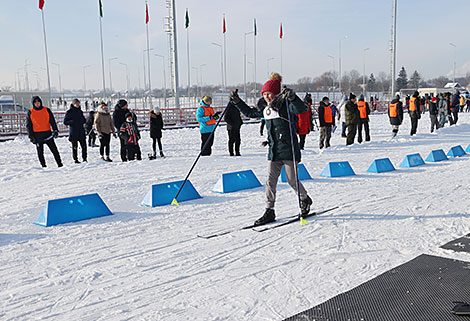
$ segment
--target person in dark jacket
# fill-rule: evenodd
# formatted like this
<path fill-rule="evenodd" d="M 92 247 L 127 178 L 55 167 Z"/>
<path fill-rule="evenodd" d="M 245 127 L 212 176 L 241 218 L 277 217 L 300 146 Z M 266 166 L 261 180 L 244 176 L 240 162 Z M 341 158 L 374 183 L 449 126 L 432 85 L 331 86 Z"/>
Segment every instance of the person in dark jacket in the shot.
<path fill-rule="evenodd" d="M 320 131 L 320 136 L 319 147 L 321 150 L 324 146 L 326 148 L 330 147 L 330 142 L 332 131 L 332 127 L 334 123 L 334 118 L 333 111 L 330 104 L 328 97 L 324 97 L 320 103 L 318 110 L 319 115 Z"/>
<path fill-rule="evenodd" d="M 312 201 L 304 187 L 295 175 L 297 166 L 301 159 L 301 154 L 297 137 L 295 134 L 296 115 L 300 114 L 306 111 L 306 106 L 293 90 L 286 88 L 281 92 L 281 82 L 280 75 L 276 73 L 277 77 L 271 76 L 270 80 L 263 85 L 261 92 L 267 104 L 262 114 L 257 108 L 251 108 L 239 98 L 237 89 L 231 91 L 230 96 L 230 100 L 246 117 L 255 118 L 264 117 L 266 121 L 266 128 L 268 136 L 269 147 L 268 158 L 268 179 L 266 185 L 266 209 L 262 217 L 255 221 L 254 225 L 262 225 L 270 222 L 275 221 L 275 215 L 274 208 L 278 178 L 284 166 L 289 185 L 296 191 L 301 201 L 301 215 L 303 216 L 309 213 Z"/>
<path fill-rule="evenodd" d="M 115 109 L 113 113 L 113 118 L 114 126 L 116 129 L 120 129 L 122 125 L 125 121 L 126 119 L 126 115 L 128 112 L 128 104 L 126 100 L 122 99 L 120 100 L 119 100 L 115 107 Z M 121 159 L 123 162 L 127 161 L 126 143 L 121 138 L 120 141 L 120 151 Z"/>
<path fill-rule="evenodd" d="M 63 166 L 58 149 L 53 138 L 57 138 L 59 131 L 52 111 L 48 108 L 43 106 L 41 98 L 38 95 L 31 98 L 33 107 L 28 111 L 26 119 L 26 126 L 31 143 L 35 144 L 37 149 L 38 158 L 42 167 L 46 167 L 46 162 L 44 156 L 44 144 L 46 144 L 52 153 L 59 168 Z"/>
<path fill-rule="evenodd" d="M 388 110 L 388 114 L 390 122 L 392 126 L 392 138 L 396 136 L 399 130 L 399 126 L 402 124 L 403 118 L 403 106 L 399 95 L 397 95 L 394 100 L 392 100 L 389 106 Z"/>
<path fill-rule="evenodd" d="M 86 120 L 85 127 L 86 135 L 88 135 L 88 146 L 91 147 L 97 147 L 99 146 L 95 144 L 96 140 L 96 133 L 93 127 L 94 123 L 95 115 L 95 111 L 91 110 L 93 111 L 90 111 L 88 116 Z"/>
<path fill-rule="evenodd" d="M 358 142 L 362 144 L 362 128 L 364 128 L 365 134 L 365 141 L 370 141 L 369 121 L 370 109 L 369 105 L 365 100 L 363 95 L 361 94 L 357 103 L 357 105 L 359 112 L 358 133 Z"/>
<path fill-rule="evenodd" d="M 354 140 L 356 135 L 358 125 L 360 120 L 359 111 L 356 102 L 356 96 L 352 93 L 350 93 L 349 99 L 346 103 L 345 107 L 346 115 L 347 136 L 346 145 L 350 145 L 354 144 Z"/>
<path fill-rule="evenodd" d="M 138 150 L 138 142 L 140 139 L 140 133 L 136 123 L 135 124 L 133 113 L 128 112 L 125 118 L 125 122 L 121 125 L 119 133 L 120 139 L 125 142 L 126 156 L 127 160 L 134 160 L 137 154 Z"/>
<path fill-rule="evenodd" d="M 410 116 L 411 122 L 411 128 L 410 135 L 412 136 L 416 134 L 418 125 L 418 121 L 421 117 L 421 104 L 418 91 L 415 91 L 409 102 L 409 107 L 408 111 Z"/>
<path fill-rule="evenodd" d="M 437 131 L 439 129 L 438 114 L 439 113 L 437 105 L 437 99 L 436 97 L 432 97 L 431 101 L 429 104 L 429 110 L 431 125 L 431 133 L 435 132 L 434 131 L 434 126 Z"/>
<path fill-rule="evenodd" d="M 162 149 L 162 144 L 161 140 L 162 136 L 162 130 L 164 125 L 162 115 L 159 107 L 155 107 L 153 110 L 149 111 L 150 131 L 150 136 L 152 139 L 152 143 L 153 155 L 149 158 L 154 159 L 156 158 L 156 144 L 158 141 L 158 145 L 160 153 L 160 157 L 164 157 Z"/>
<path fill-rule="evenodd" d="M 241 156 L 240 151 L 241 140 L 240 131 L 243 122 L 240 115 L 240 112 L 231 102 L 227 108 L 224 119 L 227 124 L 228 138 L 228 148 L 230 156 Z M 235 155 L 234 152 L 234 146 L 235 148 Z"/>
<path fill-rule="evenodd" d="M 457 90 L 453 95 L 452 97 L 451 110 L 453 121 L 454 122 L 450 124 L 457 124 L 458 120 L 458 115 L 460 107 L 460 92 Z"/>
<path fill-rule="evenodd" d="M 84 126 L 86 120 L 81 109 L 80 103 L 79 99 L 74 98 L 69 109 L 66 113 L 64 119 L 64 124 L 69 127 L 69 140 L 72 144 L 72 153 L 75 163 L 81 163 L 78 159 L 78 144 L 80 144 L 82 152 L 82 161 L 87 163 L 87 149 L 86 136 Z"/>
<path fill-rule="evenodd" d="M 307 93 L 304 98 L 304 103 L 307 107 L 307 111 L 298 115 L 297 129 L 297 133 L 299 137 L 300 145 L 300 149 L 302 150 L 304 149 L 306 137 L 310 132 L 313 128 L 313 117 L 311 108 L 312 102 L 311 94 Z"/>

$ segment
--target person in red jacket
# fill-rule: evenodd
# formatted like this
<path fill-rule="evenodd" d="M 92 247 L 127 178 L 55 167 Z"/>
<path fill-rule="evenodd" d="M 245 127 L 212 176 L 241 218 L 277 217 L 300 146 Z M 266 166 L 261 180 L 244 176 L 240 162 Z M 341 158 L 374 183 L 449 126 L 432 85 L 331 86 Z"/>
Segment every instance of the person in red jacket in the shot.
<path fill-rule="evenodd" d="M 298 115 L 297 130 L 297 134 L 299 135 L 300 143 L 300 149 L 303 150 L 304 148 L 306 136 L 312 129 L 313 128 L 312 123 L 312 109 L 311 111 L 312 100 L 311 96 L 308 92 L 304 98 L 304 103 L 307 107 L 308 105 L 308 110 L 305 112 Z"/>
<path fill-rule="evenodd" d="M 321 150 L 324 146 L 326 148 L 330 147 L 330 140 L 332 131 L 332 127 L 334 123 L 334 118 L 333 111 L 330 104 L 328 97 L 324 97 L 320 103 L 318 110 L 319 115 L 320 131 L 320 138 L 319 147 Z"/>

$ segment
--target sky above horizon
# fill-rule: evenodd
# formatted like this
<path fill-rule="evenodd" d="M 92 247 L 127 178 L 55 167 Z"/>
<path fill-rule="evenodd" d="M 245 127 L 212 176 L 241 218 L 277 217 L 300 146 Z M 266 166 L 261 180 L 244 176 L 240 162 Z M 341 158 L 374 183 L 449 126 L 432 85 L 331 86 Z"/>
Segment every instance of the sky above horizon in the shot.
<path fill-rule="evenodd" d="M 223 44 L 222 15 L 226 15 L 227 84 L 232 85 L 243 83 L 244 34 L 253 30 L 253 18 L 257 20 L 257 81 L 262 83 L 267 80 L 269 59 L 269 71 L 280 71 L 281 42 L 279 38 L 279 25 L 283 25 L 283 74 L 285 83 L 293 83 L 303 76 L 314 77 L 333 69 L 333 61 L 328 55 L 334 56 L 334 70 L 338 70 L 339 40 L 347 36 L 342 42 L 342 71 L 358 70 L 362 75 L 365 53 L 366 73 L 390 72 L 390 51 L 392 0 L 296 0 L 246 1 L 211 0 L 201 1 L 176 0 L 176 13 L 180 88 L 188 85 L 185 12 L 188 7 L 190 19 L 189 33 L 191 66 L 191 83 L 196 84 L 196 72 L 204 84 L 221 84 L 220 49 L 211 42 Z M 416 0 L 410 1 L 398 0 L 397 43 L 397 72 L 404 65 L 409 75 L 416 69 L 426 79 L 444 75 L 453 78 L 454 49 L 449 43 L 456 44 L 457 77 L 470 72 L 470 48 L 466 32 L 470 0 Z M 83 66 L 92 65 L 86 71 L 86 84 L 88 89 L 100 89 L 102 85 L 98 0 L 65 1 L 61 0 L 46 0 L 44 9 L 51 73 L 51 86 L 59 88 L 57 63 L 61 68 L 62 87 L 66 89 L 82 89 L 84 85 Z M 38 0 L 0 0 L 0 37 L 3 47 L 0 63 L 0 86 L 14 86 L 18 72 L 24 88 L 24 65 L 27 60 L 30 87 L 45 87 L 47 83 L 41 13 L 38 7 Z M 118 58 L 111 62 L 113 90 L 126 90 L 125 62 L 129 68 L 131 88 L 143 86 L 143 51 L 146 47 L 145 1 L 103 0 L 103 30 L 107 88 L 109 88 L 109 58 Z M 169 13 L 164 0 L 149 0 L 151 62 L 152 88 L 163 88 L 162 59 L 153 54 L 165 55 L 167 83 L 169 88 L 168 38 L 163 29 L 164 17 Z M 253 35 L 247 35 L 247 81 L 253 81 Z"/>

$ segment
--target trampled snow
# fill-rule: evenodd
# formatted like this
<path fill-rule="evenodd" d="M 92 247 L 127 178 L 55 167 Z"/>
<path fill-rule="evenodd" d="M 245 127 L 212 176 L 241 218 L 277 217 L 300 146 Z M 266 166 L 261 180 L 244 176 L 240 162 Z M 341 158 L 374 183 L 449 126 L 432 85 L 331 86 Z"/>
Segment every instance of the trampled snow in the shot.
<path fill-rule="evenodd" d="M 97 148 L 90 149 L 89 164 L 73 164 L 70 144 L 65 136 L 57 141 L 65 166 L 58 169 L 46 147 L 47 170 L 40 167 L 34 146 L 24 137 L 0 144 L 0 305 L 0 320 L 280 320 L 325 301 L 423 253 L 470 261 L 470 254 L 439 249 L 440 245 L 470 232 L 468 181 L 470 174 L 470 155 L 407 169 L 397 167 L 407 154 L 420 153 L 423 159 L 434 149 L 442 149 L 446 152 L 454 145 L 470 145 L 470 114 L 460 114 L 460 124 L 429 134 L 429 117 L 427 113 L 421 119 L 416 137 L 409 136 L 410 121 L 407 115 L 397 138 L 391 140 L 391 129 L 386 115 L 371 116 L 371 142 L 346 147 L 338 129 L 332 139 L 332 148 L 318 152 L 318 130 L 308 136 L 302 160 L 314 180 L 303 182 L 314 202 L 313 208 L 319 210 L 338 205 L 339 209 L 314 218 L 306 225 L 295 224 L 262 233 L 246 230 L 207 240 L 195 236 L 252 223 L 264 212 L 264 187 L 227 194 L 210 192 L 222 173 L 251 169 L 264 185 L 267 177 L 266 149 L 260 145 L 259 124 L 242 125 L 242 157 L 228 157 L 226 127 L 217 129 L 213 156 L 201 158 L 190 179 L 203 198 L 173 206 L 147 208 L 139 205 L 152 184 L 184 179 L 200 148 L 199 129 L 164 130 L 163 142 L 166 159 L 118 162 L 118 141 L 112 140 L 112 163 L 101 162 Z M 33 224 L 47 200 L 92 193 L 97 191 L 115 215 L 45 228 Z M 287 184 L 279 184 L 276 210 L 277 218 L 298 213 L 296 196 Z M 349 161 L 357 176 L 341 178 L 327 178 L 318 176 L 329 161 Z M 374 159 L 389 157 L 398 170 L 381 174 L 366 173 L 367 169 Z M 144 156 L 150 151 L 150 139 L 145 131 L 141 143 Z"/>

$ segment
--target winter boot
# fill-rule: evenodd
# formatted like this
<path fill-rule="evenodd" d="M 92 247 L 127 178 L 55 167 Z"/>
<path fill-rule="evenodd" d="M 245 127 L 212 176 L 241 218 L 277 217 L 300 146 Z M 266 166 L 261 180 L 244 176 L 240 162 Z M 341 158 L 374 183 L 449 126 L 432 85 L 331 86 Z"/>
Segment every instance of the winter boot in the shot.
<path fill-rule="evenodd" d="M 106 161 L 105 157 L 102 155 L 101 158 L 101 160 Z"/>
<path fill-rule="evenodd" d="M 108 155 L 105 160 L 105 161 L 109 162 L 113 162 L 112 161 Z"/>
<path fill-rule="evenodd" d="M 164 158 L 165 156 L 161 150 L 160 153 L 160 157 Z"/>
<path fill-rule="evenodd" d="M 307 198 L 303 200 L 301 200 L 301 216 L 304 217 L 308 215 L 310 211 L 310 208 L 313 202 L 309 196 L 307 196 Z"/>
<path fill-rule="evenodd" d="M 274 209 L 267 208 L 265 211 L 265 212 L 262 217 L 255 221 L 254 225 L 257 226 L 263 225 L 275 221 L 275 214 Z"/>
<path fill-rule="evenodd" d="M 77 159 L 75 159 L 74 163 L 76 164 L 80 164 L 80 161 Z"/>

